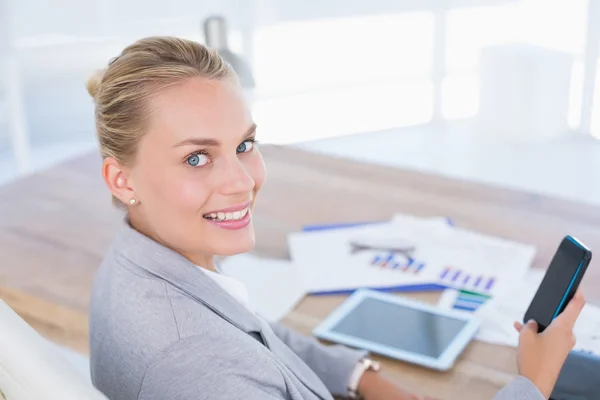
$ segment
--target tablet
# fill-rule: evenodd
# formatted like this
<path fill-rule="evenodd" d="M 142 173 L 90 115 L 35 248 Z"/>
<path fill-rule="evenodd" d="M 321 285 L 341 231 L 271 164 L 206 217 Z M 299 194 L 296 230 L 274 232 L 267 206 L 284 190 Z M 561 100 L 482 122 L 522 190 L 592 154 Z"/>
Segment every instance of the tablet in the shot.
<path fill-rule="evenodd" d="M 364 289 L 356 290 L 340 307 L 335 310 L 313 331 L 313 335 L 318 338 L 356 348 L 362 349 L 392 358 L 439 370 L 447 370 L 451 368 L 458 357 L 477 332 L 481 322 L 474 316 L 460 311 L 442 309 L 435 306 L 387 293 Z"/>

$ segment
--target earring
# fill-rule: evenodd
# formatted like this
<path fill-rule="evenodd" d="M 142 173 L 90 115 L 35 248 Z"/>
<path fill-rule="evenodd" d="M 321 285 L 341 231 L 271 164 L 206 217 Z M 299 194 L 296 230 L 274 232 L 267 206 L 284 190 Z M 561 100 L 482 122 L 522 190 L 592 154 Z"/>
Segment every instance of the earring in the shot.
<path fill-rule="evenodd" d="M 129 200 L 130 205 L 132 205 L 132 206 L 136 204 L 136 199 L 132 198 Z"/>

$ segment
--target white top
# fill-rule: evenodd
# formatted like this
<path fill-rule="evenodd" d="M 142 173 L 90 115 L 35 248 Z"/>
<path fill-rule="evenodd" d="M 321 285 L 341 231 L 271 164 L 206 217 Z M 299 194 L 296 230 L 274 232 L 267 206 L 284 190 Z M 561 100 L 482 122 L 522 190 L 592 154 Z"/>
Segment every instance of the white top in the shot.
<path fill-rule="evenodd" d="M 202 268 L 202 271 L 216 283 L 225 291 L 245 306 L 252 311 L 249 300 L 249 293 L 246 286 L 240 281 L 236 279 L 226 275 L 206 269 L 207 268 Z"/>

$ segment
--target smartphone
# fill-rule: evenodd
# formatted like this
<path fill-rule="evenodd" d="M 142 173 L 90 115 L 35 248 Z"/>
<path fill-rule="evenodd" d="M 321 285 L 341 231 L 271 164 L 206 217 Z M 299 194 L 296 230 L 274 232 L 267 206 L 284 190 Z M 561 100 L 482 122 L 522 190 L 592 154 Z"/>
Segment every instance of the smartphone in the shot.
<path fill-rule="evenodd" d="M 565 308 L 574 295 L 586 271 L 592 256 L 591 251 L 579 240 L 571 236 L 566 236 L 561 242 L 532 301 L 529 306 L 524 316 L 524 323 L 532 319 L 537 322 L 539 332 L 544 331 L 550 324 Z"/>

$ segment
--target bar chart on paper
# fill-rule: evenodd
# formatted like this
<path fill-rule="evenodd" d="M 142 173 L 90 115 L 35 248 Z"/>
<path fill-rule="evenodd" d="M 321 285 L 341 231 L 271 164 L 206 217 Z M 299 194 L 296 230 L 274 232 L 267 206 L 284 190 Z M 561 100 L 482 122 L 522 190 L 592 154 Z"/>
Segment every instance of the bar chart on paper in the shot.
<path fill-rule="evenodd" d="M 410 256 L 403 253 L 391 252 L 381 253 L 374 256 L 371 261 L 371 265 L 383 268 L 387 268 L 408 273 L 419 274 L 425 267 L 425 263 L 415 260 Z"/>
<path fill-rule="evenodd" d="M 496 277 L 492 275 L 475 274 L 463 271 L 461 269 L 450 267 L 445 267 L 439 275 L 439 283 L 445 285 L 456 288 L 461 289 L 478 292 L 479 293 L 489 293 L 494 289 L 496 282 Z"/>
<path fill-rule="evenodd" d="M 481 305 L 482 305 L 492 297 L 489 295 L 479 293 L 465 290 L 447 289 L 443 293 L 439 301 L 438 305 L 446 308 L 471 312 L 477 311 Z"/>

